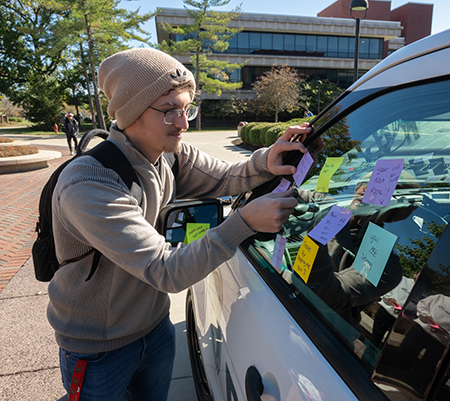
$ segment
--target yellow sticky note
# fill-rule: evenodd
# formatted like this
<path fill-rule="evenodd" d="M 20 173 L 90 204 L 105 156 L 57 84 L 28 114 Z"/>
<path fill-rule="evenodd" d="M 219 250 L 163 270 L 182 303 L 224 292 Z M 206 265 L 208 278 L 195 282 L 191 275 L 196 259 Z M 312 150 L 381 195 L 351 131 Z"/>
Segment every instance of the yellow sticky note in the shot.
<path fill-rule="evenodd" d="M 296 273 L 302 278 L 305 283 L 307 283 L 309 278 L 310 273 L 316 256 L 318 251 L 319 246 L 312 240 L 307 236 L 305 236 L 302 244 L 297 255 L 293 268 Z"/>
<path fill-rule="evenodd" d="M 186 245 L 193 241 L 194 241 L 203 237 L 208 229 L 210 228 L 210 224 L 208 223 L 187 223 L 186 226 L 186 236 L 184 242 Z"/>
<path fill-rule="evenodd" d="M 322 192 L 326 193 L 329 189 L 329 183 L 331 178 L 341 165 L 344 159 L 337 157 L 328 157 L 320 173 L 317 184 L 316 189 L 317 192 Z"/>

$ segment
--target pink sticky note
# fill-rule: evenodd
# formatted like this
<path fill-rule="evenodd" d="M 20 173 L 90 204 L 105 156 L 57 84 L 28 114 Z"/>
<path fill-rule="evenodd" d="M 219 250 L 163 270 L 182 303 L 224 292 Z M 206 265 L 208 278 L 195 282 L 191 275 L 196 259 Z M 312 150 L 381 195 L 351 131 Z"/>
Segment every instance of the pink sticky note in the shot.
<path fill-rule="evenodd" d="M 291 183 L 287 180 L 284 178 L 283 177 L 281 181 L 279 184 L 272 192 L 272 193 L 276 193 L 283 192 L 289 189 Z"/>
<path fill-rule="evenodd" d="M 278 234 L 277 234 L 273 252 L 271 259 L 271 263 L 275 268 L 278 272 L 281 272 L 281 264 L 284 253 L 285 248 L 287 241 L 287 239 L 282 236 Z"/>
<path fill-rule="evenodd" d="M 315 228 L 308 233 L 308 236 L 314 239 L 324 245 L 332 238 L 346 225 L 349 220 L 351 216 L 351 211 L 347 209 L 342 208 L 336 205 L 333 205 L 329 213 L 319 222 Z"/>
<path fill-rule="evenodd" d="M 387 160 L 381 159 L 376 162 L 375 168 L 370 178 L 365 194 L 363 198 L 363 202 L 382 206 L 389 206 L 390 201 L 404 166 L 404 159 L 393 159 Z"/>
<path fill-rule="evenodd" d="M 313 163 L 313 159 L 309 152 L 305 153 L 307 154 L 304 154 L 297 167 L 296 171 L 293 175 L 293 177 L 298 188 L 299 187 L 300 187 L 311 166 Z"/>

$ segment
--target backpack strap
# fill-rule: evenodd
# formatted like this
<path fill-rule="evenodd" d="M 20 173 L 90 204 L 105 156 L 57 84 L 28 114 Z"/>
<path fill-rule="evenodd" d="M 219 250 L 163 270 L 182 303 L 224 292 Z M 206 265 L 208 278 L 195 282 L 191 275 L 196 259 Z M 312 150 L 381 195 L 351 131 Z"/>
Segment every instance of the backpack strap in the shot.
<path fill-rule="evenodd" d="M 119 175 L 131 192 L 132 196 L 137 199 L 139 205 L 141 204 L 143 195 L 139 180 L 131 164 L 119 148 L 110 141 L 103 141 L 93 148 L 82 155 L 90 155 L 96 159 L 105 167 L 114 170 Z"/>
<path fill-rule="evenodd" d="M 133 197 L 137 199 L 139 205 L 141 204 L 143 195 L 139 180 L 134 169 L 129 161 L 116 145 L 110 141 L 105 140 L 88 151 L 83 153 L 82 155 L 90 155 L 100 162 L 105 167 L 114 170 L 122 179 L 129 189 Z M 93 249 L 79 258 L 82 258 L 94 252 L 90 273 L 89 274 L 85 281 L 89 281 L 95 272 L 100 262 L 102 256 L 101 252 L 94 248 Z M 70 260 L 69 263 L 76 260 Z"/>
<path fill-rule="evenodd" d="M 114 170 L 122 179 L 129 189 L 133 197 L 137 200 L 140 206 L 143 196 L 141 185 L 134 169 L 129 161 L 119 148 L 110 141 L 105 140 L 97 145 L 93 148 L 79 155 L 90 155 L 100 162 L 105 167 Z M 63 261 L 60 267 L 65 264 L 77 261 L 93 253 L 94 253 L 93 259 L 90 272 L 85 281 L 89 281 L 95 272 L 100 262 L 102 256 L 101 252 L 93 248 L 85 254 L 79 257 Z M 178 159 L 174 153 L 163 153 L 163 155 L 170 166 L 175 177 L 178 175 Z"/>
<path fill-rule="evenodd" d="M 175 178 L 177 177 L 178 172 L 179 164 L 177 156 L 173 153 L 168 153 L 164 152 L 163 154 L 163 158 L 164 157 L 171 168 Z"/>

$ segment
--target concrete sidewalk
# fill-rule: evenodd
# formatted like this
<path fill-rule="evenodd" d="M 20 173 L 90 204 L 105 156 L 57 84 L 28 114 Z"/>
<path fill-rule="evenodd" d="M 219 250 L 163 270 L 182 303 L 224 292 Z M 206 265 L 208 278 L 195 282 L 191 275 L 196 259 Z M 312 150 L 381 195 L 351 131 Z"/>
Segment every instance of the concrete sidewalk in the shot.
<path fill-rule="evenodd" d="M 64 135 L 52 136 L 22 135 L 9 134 L 5 131 L 1 131 L 0 136 L 23 139 L 41 149 L 61 151 L 63 157 L 54 161 L 49 161 L 49 168 L 27 172 L 0 175 L 0 256 L 0 361 L 0 401 L 63 400 L 65 392 L 62 386 L 59 370 L 58 351 L 53 332 L 46 319 L 46 309 L 48 301 L 47 284 L 35 280 L 32 262 L 30 258 L 32 244 L 35 238 L 34 228 L 38 215 L 38 199 L 43 186 L 55 168 L 70 156 Z M 177 350 L 174 373 L 169 394 L 169 401 L 196 400 L 185 336 L 185 291 L 171 296 L 172 305 L 171 318 L 177 330 Z M 244 160 L 252 153 L 232 145 L 232 141 L 238 138 L 236 131 L 225 132 L 193 132 L 184 134 L 184 140 L 213 156 L 232 162 Z"/>

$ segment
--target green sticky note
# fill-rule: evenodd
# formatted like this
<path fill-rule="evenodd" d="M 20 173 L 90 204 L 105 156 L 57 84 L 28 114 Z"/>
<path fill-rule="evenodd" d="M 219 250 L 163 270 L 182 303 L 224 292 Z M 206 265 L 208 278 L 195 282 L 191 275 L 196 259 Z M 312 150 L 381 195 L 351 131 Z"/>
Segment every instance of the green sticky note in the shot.
<path fill-rule="evenodd" d="M 186 245 L 193 241 L 194 241 L 203 237 L 208 229 L 210 228 L 210 224 L 208 223 L 187 223 L 186 226 L 186 234 L 184 242 Z"/>
<path fill-rule="evenodd" d="M 307 236 L 305 236 L 302 244 L 298 252 L 293 268 L 294 270 L 303 280 L 307 284 L 309 277 L 313 264 L 317 254 L 319 246 L 312 240 Z"/>
<path fill-rule="evenodd" d="M 329 189 L 329 183 L 331 178 L 341 165 L 344 159 L 339 157 L 330 157 L 326 159 L 325 164 L 322 169 L 319 176 L 316 188 L 316 191 L 319 192 L 327 193 Z"/>

